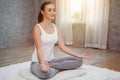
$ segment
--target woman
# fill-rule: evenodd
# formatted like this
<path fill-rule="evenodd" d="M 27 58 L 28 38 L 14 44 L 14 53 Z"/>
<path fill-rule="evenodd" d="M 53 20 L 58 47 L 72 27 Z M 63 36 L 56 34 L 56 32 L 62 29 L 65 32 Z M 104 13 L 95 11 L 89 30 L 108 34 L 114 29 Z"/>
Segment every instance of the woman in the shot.
<path fill-rule="evenodd" d="M 60 30 L 56 25 L 52 23 L 52 21 L 55 17 L 55 7 L 53 3 L 51 2 L 46 2 L 42 4 L 40 12 L 38 18 L 39 23 L 35 25 L 35 27 L 33 29 L 33 37 L 35 44 L 35 49 L 32 56 L 31 68 L 31 72 L 38 77 L 42 79 L 47 79 L 52 77 L 57 73 L 62 70 L 66 70 L 73 69 L 80 67 L 82 64 L 82 59 L 85 58 L 91 58 L 91 55 L 89 53 L 85 53 L 81 55 L 74 52 L 66 47 L 62 39 L 61 35 Z M 61 50 L 68 54 L 74 56 L 72 57 L 66 57 L 58 59 L 55 59 L 53 49 L 55 44 L 57 44 Z"/>

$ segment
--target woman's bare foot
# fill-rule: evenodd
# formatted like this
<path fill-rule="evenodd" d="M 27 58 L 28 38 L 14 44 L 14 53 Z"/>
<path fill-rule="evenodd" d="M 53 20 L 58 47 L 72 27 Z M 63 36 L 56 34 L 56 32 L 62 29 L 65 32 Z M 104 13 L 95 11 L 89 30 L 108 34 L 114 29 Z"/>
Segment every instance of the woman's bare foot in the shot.
<path fill-rule="evenodd" d="M 48 63 L 49 68 L 52 68 L 52 64 L 50 63 Z"/>

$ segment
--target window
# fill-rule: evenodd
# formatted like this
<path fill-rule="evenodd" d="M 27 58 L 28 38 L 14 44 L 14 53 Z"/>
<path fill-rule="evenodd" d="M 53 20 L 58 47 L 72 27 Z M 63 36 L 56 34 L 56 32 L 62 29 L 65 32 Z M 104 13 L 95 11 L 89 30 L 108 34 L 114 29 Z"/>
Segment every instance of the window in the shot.
<path fill-rule="evenodd" d="M 84 22 L 85 20 L 85 14 L 86 8 L 85 10 L 86 0 L 70 0 L 70 9 L 72 21 L 74 22 L 78 21 L 76 22 Z"/>

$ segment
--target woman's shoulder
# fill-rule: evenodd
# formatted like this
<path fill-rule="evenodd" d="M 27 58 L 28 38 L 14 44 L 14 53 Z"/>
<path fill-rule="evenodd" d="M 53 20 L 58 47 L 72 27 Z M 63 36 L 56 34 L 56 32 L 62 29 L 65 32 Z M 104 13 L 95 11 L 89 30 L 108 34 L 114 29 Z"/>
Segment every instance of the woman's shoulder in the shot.
<path fill-rule="evenodd" d="M 33 28 L 33 32 L 41 32 L 40 28 L 39 30 L 39 25 L 41 24 L 37 23 Z"/>
<path fill-rule="evenodd" d="M 60 28 L 54 23 L 52 23 L 54 27 L 58 30 Z"/>
<path fill-rule="evenodd" d="M 37 23 L 35 26 L 39 27 L 41 24 L 42 23 Z"/>
<path fill-rule="evenodd" d="M 34 30 L 38 29 L 39 25 L 40 24 L 35 24 L 34 28 L 33 26 L 33 30 L 36 29 Z"/>

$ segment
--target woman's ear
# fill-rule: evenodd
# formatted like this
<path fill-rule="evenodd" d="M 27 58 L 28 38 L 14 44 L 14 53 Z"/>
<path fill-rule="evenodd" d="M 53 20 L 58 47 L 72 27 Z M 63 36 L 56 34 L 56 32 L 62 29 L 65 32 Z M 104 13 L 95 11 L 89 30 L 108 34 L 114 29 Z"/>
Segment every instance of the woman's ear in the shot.
<path fill-rule="evenodd" d="M 42 9 L 41 12 L 42 16 L 44 13 Z"/>

